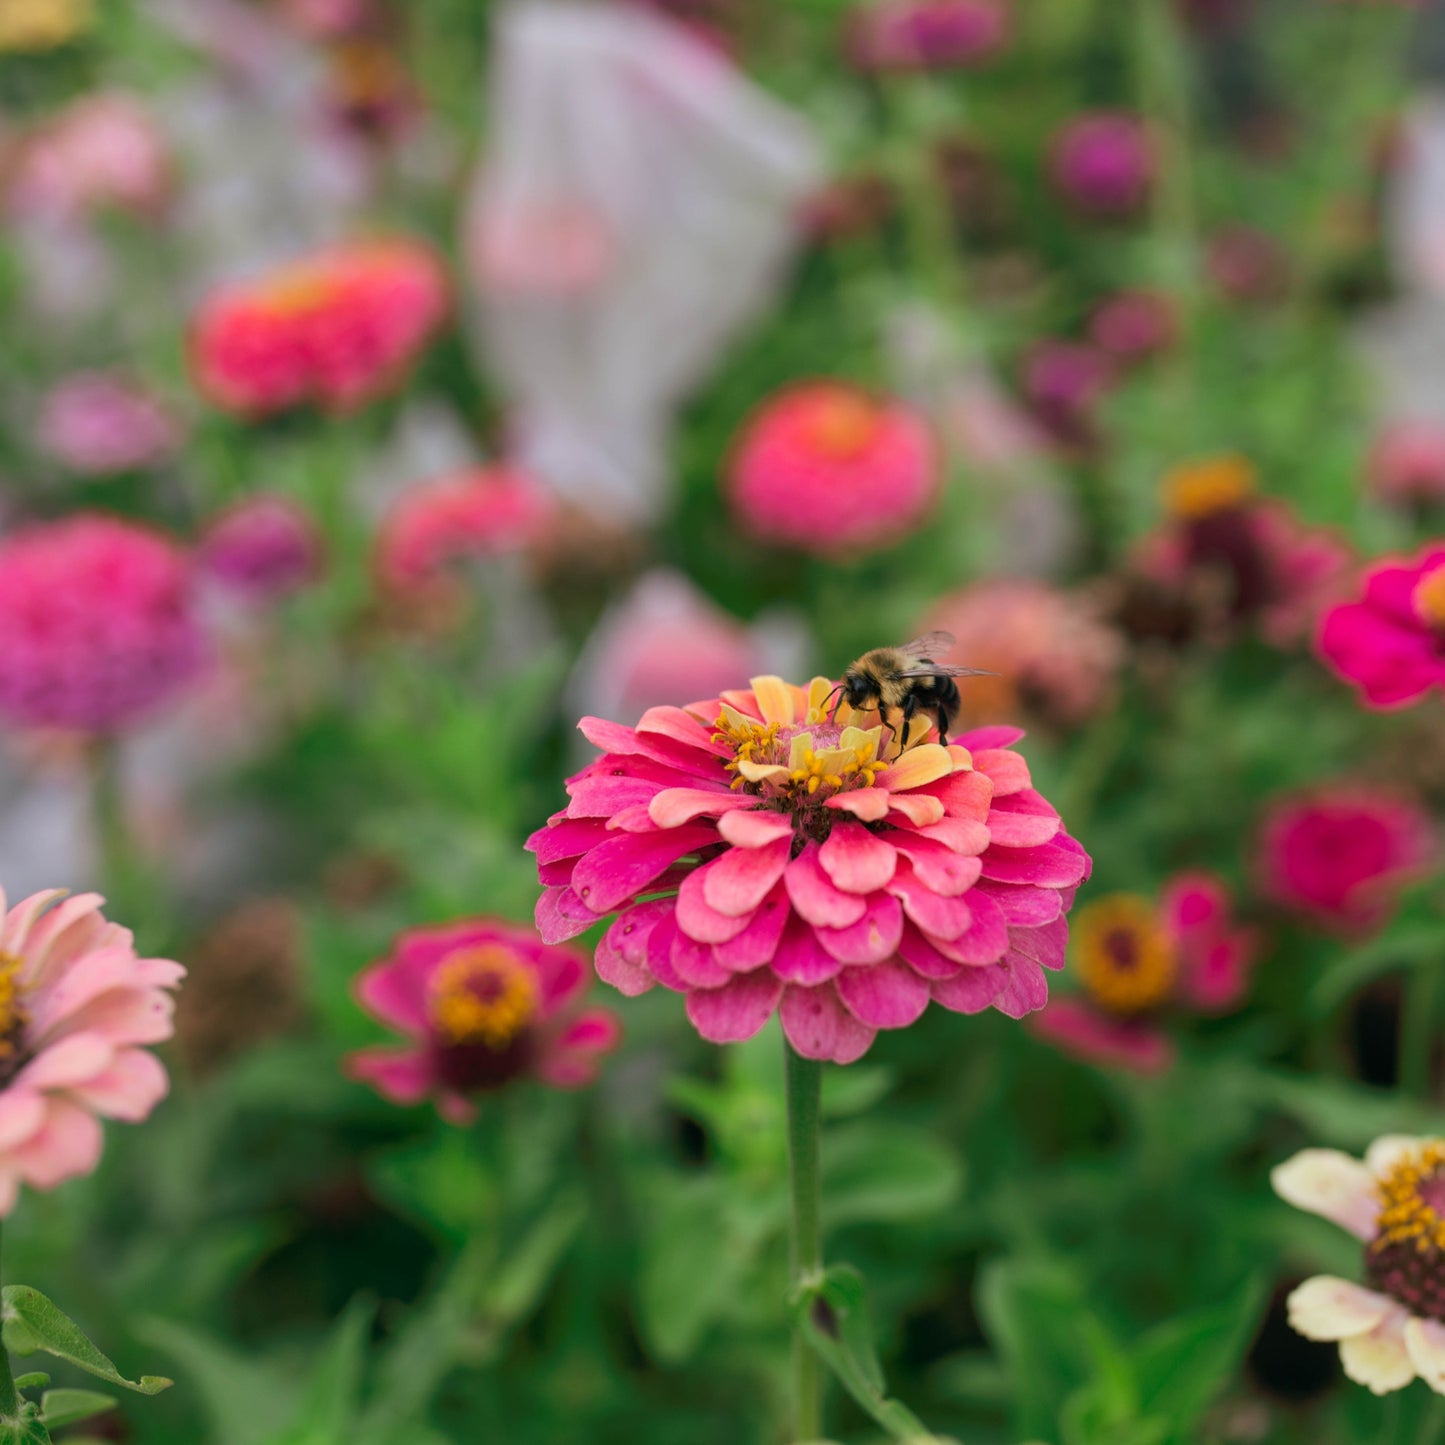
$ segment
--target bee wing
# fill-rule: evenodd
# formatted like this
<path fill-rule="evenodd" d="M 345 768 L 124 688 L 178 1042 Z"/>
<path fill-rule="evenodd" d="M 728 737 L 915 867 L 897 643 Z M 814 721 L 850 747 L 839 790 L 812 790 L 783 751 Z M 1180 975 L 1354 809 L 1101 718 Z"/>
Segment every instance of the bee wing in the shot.
<path fill-rule="evenodd" d="M 946 654 L 951 651 L 956 644 L 956 636 L 946 631 L 938 630 L 924 634 L 901 645 L 896 650 L 909 657 L 929 659 Z"/>
<path fill-rule="evenodd" d="M 905 670 L 894 675 L 900 678 L 948 676 L 953 677 L 984 676 L 997 676 L 998 674 L 991 670 L 951 665 L 929 664 L 931 665 Z"/>

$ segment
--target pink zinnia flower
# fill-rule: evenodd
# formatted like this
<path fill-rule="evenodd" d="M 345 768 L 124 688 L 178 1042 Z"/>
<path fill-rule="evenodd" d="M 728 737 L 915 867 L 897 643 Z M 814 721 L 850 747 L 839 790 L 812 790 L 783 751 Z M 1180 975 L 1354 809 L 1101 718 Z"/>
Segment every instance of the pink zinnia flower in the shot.
<path fill-rule="evenodd" d="M 1123 111 L 1095 111 L 1071 118 L 1056 134 L 1051 145 L 1050 170 L 1055 184 L 1067 199 L 1083 211 L 1098 215 L 1119 215 L 1135 211 L 1145 199 L 1154 176 L 1156 162 L 1153 146 L 1144 122 L 1137 116 Z"/>
<path fill-rule="evenodd" d="M 594 1079 L 600 1059 L 620 1043 L 620 1023 L 609 1009 L 579 1007 L 591 979 L 584 959 L 575 949 L 543 945 L 532 930 L 489 918 L 474 918 L 439 926 L 410 929 L 396 939 L 391 956 L 364 969 L 355 982 L 355 997 L 368 1012 L 406 1037 L 405 1047 L 364 1049 L 348 1057 L 347 1071 L 397 1103 L 415 1104 L 430 1096 L 445 1119 L 462 1125 L 476 1116 L 475 1097 L 527 1075 L 557 1088 L 581 1087 Z"/>
<path fill-rule="evenodd" d="M 1004 578 L 981 581 L 943 599 L 929 612 L 926 627 L 948 630 L 957 640 L 950 655 L 936 660 L 991 670 L 994 675 L 975 678 L 968 683 L 967 714 L 977 722 L 996 722 L 1023 712 L 1060 727 L 1075 727 L 1110 704 L 1124 653 L 1123 638 L 1102 620 L 1088 600 L 1034 580 Z"/>
<path fill-rule="evenodd" d="M 1285 648 L 1304 640 L 1343 585 L 1350 559 L 1348 546 L 1330 531 L 1304 525 L 1285 501 L 1255 496 L 1256 474 L 1250 461 L 1232 453 L 1185 462 L 1167 473 L 1160 488 L 1168 518 L 1135 549 L 1134 565 L 1147 578 L 1198 602 L 1206 622 L 1234 626 L 1253 621 L 1267 642 Z"/>
<path fill-rule="evenodd" d="M 487 295 L 573 297 L 590 291 L 608 277 L 616 262 L 616 243 L 604 216 L 581 200 L 547 205 L 523 205 L 508 197 L 504 203 L 477 204 L 469 215 L 465 237 L 469 269 L 478 290 Z"/>
<path fill-rule="evenodd" d="M 1167 350 L 1177 342 L 1179 325 L 1175 307 L 1167 297 L 1154 292 L 1126 289 L 1107 297 L 1098 304 L 1089 321 L 1088 331 L 1091 341 L 1104 352 L 1125 364 L 1135 364 Z"/>
<path fill-rule="evenodd" d="M 1399 890 L 1437 861 L 1438 843 L 1429 817 L 1411 801 L 1348 783 L 1280 800 L 1270 808 L 1261 831 L 1261 889 L 1277 902 L 1329 927 L 1349 932 L 1367 931 L 1382 924 L 1393 910 Z"/>
<path fill-rule="evenodd" d="M 1366 478 L 1370 491 L 1382 500 L 1396 505 L 1437 504 L 1445 500 L 1445 424 L 1426 417 L 1395 419 L 1384 426 L 1372 444 L 1366 462 Z"/>
<path fill-rule="evenodd" d="M 1033 344 L 1022 359 L 1022 390 L 1036 417 L 1056 440 L 1069 447 L 1086 447 L 1097 440 L 1097 413 L 1101 402 L 1115 381 L 1116 366 L 1110 355 L 1090 344 L 1046 336 Z"/>
<path fill-rule="evenodd" d="M 102 93 L 80 97 L 22 141 L 6 191 L 7 206 L 17 214 L 72 219 L 93 210 L 112 208 L 143 214 L 158 211 L 169 193 L 172 179 L 171 161 L 160 129 L 141 101 L 124 93 Z"/>
<path fill-rule="evenodd" d="M 291 263 L 259 281 L 222 290 L 204 302 L 193 328 L 191 355 L 197 385 L 218 407 L 250 417 L 262 416 L 307 402 L 335 411 L 351 410 L 391 389 L 444 320 L 448 305 L 447 286 L 439 259 L 424 243 L 394 239 L 337 247 Z"/>
<path fill-rule="evenodd" d="M 65 897 L 64 889 L 34 894 L 8 909 L 0 892 L 0 1148 L 0 1216 L 12 1212 L 21 1184 L 44 1191 L 95 1169 L 102 1150 L 101 1117 L 140 1123 L 166 1094 L 169 1084 L 163 1066 L 147 1048 L 171 1037 L 173 1004 L 170 994 L 186 971 L 172 961 L 137 957 L 131 932 L 101 916 L 98 894 Z"/>
<path fill-rule="evenodd" d="M 383 520 L 376 540 L 376 569 L 384 588 L 404 596 L 445 587 L 448 567 L 468 559 L 491 557 L 517 551 L 539 540 L 555 517 L 555 507 L 550 495 L 528 473 L 505 466 L 476 466 L 419 484 L 404 493 Z"/>
<path fill-rule="evenodd" d="M 194 608 L 192 564 L 186 554 L 161 533 L 108 516 L 81 513 L 56 522 L 32 524 L 0 540 L 0 712 L 17 724 L 108 733 L 140 720 L 195 682 L 205 667 L 210 649 Z"/>
<path fill-rule="evenodd" d="M 1333 607 L 1324 618 L 1317 645 L 1324 660 L 1341 678 L 1357 686 L 1367 707 L 1384 710 L 1413 704 L 1445 684 L 1445 543 L 1434 543 L 1412 558 L 1386 557 L 1365 572 L 1361 597 Z"/>
<path fill-rule="evenodd" d="M 536 912 L 543 939 L 560 942 L 617 913 L 595 954 L 599 975 L 628 995 L 662 985 L 685 995 L 687 1015 L 704 1039 L 724 1043 L 752 1037 L 776 1011 L 792 1047 L 806 1057 L 850 1063 L 867 1051 L 877 1031 L 913 1024 L 932 1000 L 955 1012 L 974 1013 L 992 1006 L 1015 1018 L 1041 1007 L 1048 996 L 1045 969 L 1062 967 L 1069 907 L 1091 861 L 1029 779 L 1013 727 L 980 728 L 942 747 L 929 723 L 917 716 L 900 753 L 874 713 L 854 713 L 824 677 L 803 688 L 761 676 L 749 688 L 684 708 L 653 707 L 634 728 L 585 717 L 579 727 L 604 755 L 569 781 L 570 805 L 528 840 L 546 890 Z"/>
<path fill-rule="evenodd" d="M 1008 0 L 872 0 L 849 13 L 848 51 L 853 63 L 862 69 L 885 71 L 974 67 L 988 61 L 1006 45 L 1012 32 L 1012 15 Z"/>
<path fill-rule="evenodd" d="M 733 511 L 756 537 L 819 554 L 835 554 L 877 549 L 897 541 L 920 525 L 931 507 L 939 485 L 941 466 L 935 441 L 923 419 L 898 402 L 875 399 L 862 390 L 840 382 L 818 381 L 793 385 L 766 401 L 745 424 L 729 467 L 728 488 Z"/>
<path fill-rule="evenodd" d="M 315 580 L 321 571 L 322 542 L 310 517 L 297 503 L 284 496 L 262 493 L 246 498 L 223 511 L 207 525 L 199 546 L 199 560 L 206 573 L 229 590 L 252 602 L 267 602 L 299 590 Z"/>
<path fill-rule="evenodd" d="M 1405 1387 L 1420 1377 L 1434 1392 L 1445 1394 L 1445 1140 L 1388 1135 L 1374 1141 L 1362 1162 L 1334 1149 L 1305 1149 L 1272 1171 L 1274 1190 L 1288 1203 L 1339 1225 L 1364 1244 L 1363 1269 L 1369 1288 L 1334 1276 L 1317 1276 L 1302 1283 L 1288 1298 L 1289 1322 L 1298 1333 L 1312 1340 L 1338 1342 L 1341 1362 L 1347 1376 L 1379 1396 Z"/>
<path fill-rule="evenodd" d="M 56 384 L 41 400 L 35 435 L 38 447 L 74 473 L 84 476 L 106 476 L 156 465 L 172 455 L 180 443 L 179 427 L 156 396 L 136 383 L 113 373 L 75 373 Z"/>
<path fill-rule="evenodd" d="M 1176 875 L 1156 902 L 1131 894 L 1108 895 L 1081 909 L 1074 920 L 1071 953 L 1082 993 L 1057 999 L 1029 1022 L 1035 1032 L 1081 1058 L 1145 1073 L 1161 1072 L 1172 1064 L 1177 1050 L 1161 1019 L 1171 1013 L 1219 1014 L 1237 1005 L 1246 990 L 1256 947 L 1254 935 L 1233 925 L 1231 899 L 1223 881 L 1209 873 L 1193 872 Z"/>

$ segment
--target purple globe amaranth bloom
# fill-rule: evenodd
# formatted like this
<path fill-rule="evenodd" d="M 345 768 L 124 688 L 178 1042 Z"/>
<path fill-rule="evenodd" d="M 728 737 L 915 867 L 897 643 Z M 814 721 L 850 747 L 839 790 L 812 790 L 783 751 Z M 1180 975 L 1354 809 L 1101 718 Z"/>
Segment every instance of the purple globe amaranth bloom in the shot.
<path fill-rule="evenodd" d="M 866 71 L 886 71 L 965 68 L 985 63 L 1007 44 L 1012 32 L 1012 15 L 1009 0 L 885 0 L 856 9 L 850 14 L 848 48 L 854 64 Z"/>
<path fill-rule="evenodd" d="M 1125 215 L 1137 210 L 1145 199 L 1155 175 L 1156 161 L 1153 143 L 1143 120 L 1130 112 L 1103 110 L 1083 113 L 1070 119 L 1055 134 L 1051 144 L 1050 169 L 1055 185 L 1073 205 L 1090 214 L 1105 216 Z"/>
<path fill-rule="evenodd" d="M 294 592 L 316 579 L 321 569 L 321 542 L 315 526 L 304 510 L 287 498 L 271 494 L 257 494 L 220 513 L 207 527 L 199 548 L 201 566 L 218 583 L 249 601 L 266 602 Z"/>

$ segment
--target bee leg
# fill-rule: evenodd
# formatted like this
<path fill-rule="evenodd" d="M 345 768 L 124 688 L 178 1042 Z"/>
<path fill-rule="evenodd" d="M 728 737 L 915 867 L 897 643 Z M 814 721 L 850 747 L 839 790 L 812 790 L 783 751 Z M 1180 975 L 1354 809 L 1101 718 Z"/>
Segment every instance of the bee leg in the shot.
<path fill-rule="evenodd" d="M 947 730 L 949 722 L 949 715 L 947 709 L 940 703 L 936 712 L 936 719 L 939 745 L 947 747 Z"/>
<path fill-rule="evenodd" d="M 901 730 L 895 730 L 895 738 L 900 756 L 906 746 L 910 729 L 911 722 L 917 710 L 917 698 L 911 691 L 905 698 L 900 710 L 902 714 L 902 725 Z"/>

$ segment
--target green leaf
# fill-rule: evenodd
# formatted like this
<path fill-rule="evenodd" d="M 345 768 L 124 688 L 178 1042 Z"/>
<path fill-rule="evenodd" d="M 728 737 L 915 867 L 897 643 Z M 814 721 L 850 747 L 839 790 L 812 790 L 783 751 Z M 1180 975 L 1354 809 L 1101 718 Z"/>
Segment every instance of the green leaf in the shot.
<path fill-rule="evenodd" d="M 512 1324 L 531 1311 L 549 1282 L 559 1261 L 586 1217 L 586 1206 L 581 1194 L 568 1194 L 556 1201 L 533 1226 L 520 1242 L 510 1248 L 501 1264 L 493 1271 L 482 1304 L 492 1323 Z"/>
<path fill-rule="evenodd" d="M 896 1222 L 935 1215 L 954 1201 L 961 1187 L 964 1170 L 955 1152 L 935 1137 L 922 1131 L 873 1123 L 862 1123 L 830 1133 L 823 1163 L 823 1212 L 829 1227 L 858 1222 L 871 1223 Z"/>
<path fill-rule="evenodd" d="M 1359 989 L 1376 978 L 1403 969 L 1438 964 L 1445 955 L 1445 925 L 1437 922 L 1372 939 L 1336 958 L 1321 971 L 1308 995 L 1308 1006 L 1317 1017 L 1327 1014 Z"/>
<path fill-rule="evenodd" d="M 42 1398 L 40 1417 L 47 1428 L 52 1430 L 86 1419 L 114 1408 L 118 1402 L 115 1397 L 98 1392 L 78 1389 L 58 1389 L 46 1392 Z"/>
<path fill-rule="evenodd" d="M 17 1390 L 21 1390 L 37 1388 L 42 1388 L 48 1384 L 51 1378 L 49 1374 L 44 1372 L 30 1372 L 19 1376 L 14 1379 L 14 1384 Z"/>
<path fill-rule="evenodd" d="M 884 1378 L 876 1353 L 866 1309 L 866 1291 L 862 1275 L 849 1264 L 831 1266 L 816 1282 L 802 1287 L 794 1301 L 795 1320 L 810 1344 L 862 1409 L 896 1441 L 928 1439 L 927 1429 L 903 1404 L 887 1397 Z"/>
<path fill-rule="evenodd" d="M 309 1370 L 309 1385 L 293 1424 L 273 1445 L 331 1445 L 352 1436 L 358 1405 L 366 1349 L 375 1309 L 369 1300 L 352 1300 Z"/>
<path fill-rule="evenodd" d="M 45 1296 L 28 1286 L 6 1286 L 3 1291 L 5 1345 L 21 1354 L 27 1354 L 39 1349 L 64 1359 L 91 1374 L 141 1394 L 153 1395 L 173 1385 L 171 1379 L 155 1376 L 142 1376 L 139 1381 L 132 1381 L 119 1374 L 114 1365 L 81 1331 L 78 1326 Z"/>

